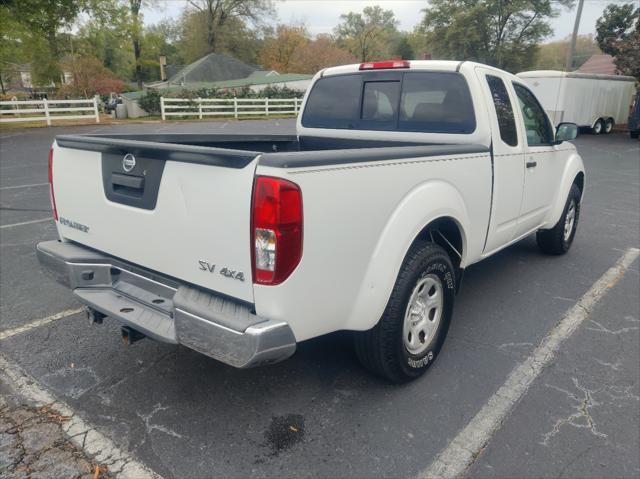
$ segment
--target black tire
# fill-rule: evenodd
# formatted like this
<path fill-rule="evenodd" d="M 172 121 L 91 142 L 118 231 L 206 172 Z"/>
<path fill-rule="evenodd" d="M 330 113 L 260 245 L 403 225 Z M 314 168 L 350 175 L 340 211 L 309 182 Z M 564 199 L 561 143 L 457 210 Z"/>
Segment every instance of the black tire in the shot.
<path fill-rule="evenodd" d="M 630 137 L 633 139 L 638 139 L 640 135 L 640 131 L 636 130 L 637 131 L 630 131 Z"/>
<path fill-rule="evenodd" d="M 376 326 L 370 330 L 355 333 L 355 349 L 360 362 L 368 369 L 394 383 L 408 382 L 421 376 L 435 360 L 445 340 L 453 311 L 455 291 L 455 274 L 449 255 L 441 246 L 430 242 L 419 242 L 410 249 L 403 263 L 384 313 Z M 425 281 L 439 281 L 439 288 L 438 292 L 442 292 L 442 303 L 439 318 L 427 344 L 423 336 L 418 338 L 421 343 L 417 346 L 426 348 L 418 354 L 412 354 L 405 345 L 403 329 L 410 299 L 421 283 L 424 287 Z M 427 306 L 423 317 L 426 321 L 431 312 Z M 431 293 L 425 290 L 427 295 Z"/>
<path fill-rule="evenodd" d="M 610 118 L 606 120 L 604 127 L 604 133 L 606 134 L 610 134 L 613 130 L 614 124 L 614 120 L 611 118 Z"/>
<path fill-rule="evenodd" d="M 580 206 L 581 192 L 577 185 L 574 183 L 571 188 L 561 216 L 559 221 L 552 229 L 544 230 L 539 230 L 536 237 L 539 248 L 546 254 L 557 255 L 565 254 L 570 248 L 573 242 L 576 233 L 580 212 Z M 573 201 L 575 210 L 573 223 L 569 235 L 565 236 L 565 226 L 572 201 Z"/>
<path fill-rule="evenodd" d="M 596 135 L 600 135 L 604 130 L 604 124 L 602 119 L 600 119 L 596 121 L 594 125 L 591 129 L 592 134 Z"/>

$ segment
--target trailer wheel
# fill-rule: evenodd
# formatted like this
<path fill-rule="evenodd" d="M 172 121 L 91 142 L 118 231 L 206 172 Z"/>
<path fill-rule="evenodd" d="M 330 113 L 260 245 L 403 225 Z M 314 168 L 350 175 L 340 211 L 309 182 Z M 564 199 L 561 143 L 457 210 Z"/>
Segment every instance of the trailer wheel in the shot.
<path fill-rule="evenodd" d="M 638 130 L 634 131 L 630 131 L 630 136 L 632 139 L 636 139 L 639 138 L 640 134 L 640 131 Z"/>
<path fill-rule="evenodd" d="M 593 135 L 599 135 L 603 132 L 604 128 L 603 121 L 602 119 L 598 119 L 591 129 Z"/>
<path fill-rule="evenodd" d="M 605 124 L 604 131 L 606 134 L 610 134 L 612 132 L 614 125 L 614 120 L 611 118 L 610 118 L 606 120 Z"/>

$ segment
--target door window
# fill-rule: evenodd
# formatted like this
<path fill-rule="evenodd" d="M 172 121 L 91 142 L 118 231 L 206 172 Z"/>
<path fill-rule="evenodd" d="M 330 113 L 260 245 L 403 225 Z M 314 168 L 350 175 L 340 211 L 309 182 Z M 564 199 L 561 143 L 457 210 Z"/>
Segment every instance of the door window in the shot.
<path fill-rule="evenodd" d="M 485 75 L 490 89 L 497 116 L 501 138 L 508 146 L 517 146 L 518 139 L 513 110 L 506 87 L 502 79 L 496 76 L 490 75 Z"/>
<path fill-rule="evenodd" d="M 548 145 L 552 144 L 554 135 L 550 123 L 546 114 L 533 94 L 525 87 L 519 84 L 515 83 L 513 85 L 518 99 L 524 122 L 528 145 L 531 146 Z"/>

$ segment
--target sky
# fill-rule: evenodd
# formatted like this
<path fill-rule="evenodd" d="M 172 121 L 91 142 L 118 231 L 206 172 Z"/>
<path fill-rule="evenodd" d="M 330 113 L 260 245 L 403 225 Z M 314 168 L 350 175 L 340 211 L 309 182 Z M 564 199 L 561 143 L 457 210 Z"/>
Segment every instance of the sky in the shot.
<path fill-rule="evenodd" d="M 385 0 L 381 1 L 359 0 L 274 0 L 278 23 L 297 23 L 304 22 L 311 34 L 330 33 L 339 22 L 340 15 L 352 11 L 361 11 L 364 7 L 372 5 L 379 5 L 384 9 L 392 9 L 400 23 L 400 29 L 410 31 L 419 23 L 422 17 L 421 11 L 428 4 L 428 0 Z M 150 24 L 156 23 L 164 19 L 178 18 L 187 3 L 187 0 L 155 0 L 152 7 L 146 7 L 143 11 L 145 23 Z M 585 0 L 579 32 L 581 34 L 595 33 L 595 22 L 609 3 L 626 3 L 620 0 Z M 563 39 L 572 33 L 575 18 L 576 7 L 570 10 L 559 6 L 560 15 L 550 21 L 555 34 L 549 40 Z"/>

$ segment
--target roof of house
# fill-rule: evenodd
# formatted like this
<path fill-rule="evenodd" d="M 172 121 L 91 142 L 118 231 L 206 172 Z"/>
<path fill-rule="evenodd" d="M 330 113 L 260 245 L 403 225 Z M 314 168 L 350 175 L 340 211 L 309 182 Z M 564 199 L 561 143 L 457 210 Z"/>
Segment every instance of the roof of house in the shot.
<path fill-rule="evenodd" d="M 614 58 L 610 55 L 604 54 L 593 54 L 577 71 L 582 73 L 586 73 L 607 74 L 612 75 L 616 74 L 616 67 L 614 62 Z"/>
<path fill-rule="evenodd" d="M 163 92 L 174 92 L 184 90 L 197 90 L 205 88 L 212 89 L 228 89 L 241 88 L 247 86 L 266 85 L 283 83 L 297 81 L 310 80 L 314 75 L 300 74 L 282 74 L 280 75 L 274 75 L 252 76 L 244 78 L 226 81 L 210 82 L 193 82 L 182 85 L 170 85 L 160 90 Z"/>
<path fill-rule="evenodd" d="M 258 69 L 249 65 L 241 61 L 227 55 L 215 53 L 211 53 L 183 68 L 168 79 L 169 84 L 178 84 L 178 85 L 203 82 L 217 82 L 245 78 Z"/>
<path fill-rule="evenodd" d="M 267 73 L 260 76 L 255 75 L 245 78 L 234 80 L 214 82 L 194 82 L 183 85 L 165 85 L 156 89 L 162 94 L 179 92 L 183 90 L 197 90 L 205 88 L 210 89 L 227 89 L 241 88 L 247 86 L 277 84 L 297 81 L 310 80 L 314 75 L 300 74 L 289 74 L 271 75 Z M 124 92 L 121 96 L 130 100 L 136 100 L 145 94 L 145 91 Z"/>

